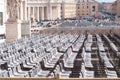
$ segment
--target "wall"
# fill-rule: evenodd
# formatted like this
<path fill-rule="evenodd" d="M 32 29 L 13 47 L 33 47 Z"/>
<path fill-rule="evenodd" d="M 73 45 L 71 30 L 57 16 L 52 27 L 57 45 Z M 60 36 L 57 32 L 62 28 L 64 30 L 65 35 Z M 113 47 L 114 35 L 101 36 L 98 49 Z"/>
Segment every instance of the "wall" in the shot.
<path fill-rule="evenodd" d="M 23 23 L 21 23 L 21 35 L 22 37 L 26 36 L 30 37 L 31 33 L 30 29 L 31 27 L 30 28 L 30 23 L 26 21 Z"/>
<path fill-rule="evenodd" d="M 5 33 L 5 28 L 6 16 L 6 11 L 5 4 L 5 0 L 0 0 L 0 35 L 4 35 Z M 4 39 L 1 40 L 0 38 L 0 43 L 5 41 L 4 40 Z"/>
<path fill-rule="evenodd" d="M 75 18 L 76 16 L 76 3 L 63 3 L 62 6 L 62 17 L 65 18 Z"/>
<path fill-rule="evenodd" d="M 119 27 L 117 28 L 109 28 L 103 27 L 99 28 L 100 27 L 96 28 L 92 28 L 94 29 L 89 28 L 85 29 L 87 28 L 80 29 L 82 28 L 75 30 L 71 28 L 70 28 L 66 30 L 62 29 L 62 28 L 58 30 L 56 29 L 48 30 L 44 30 L 39 33 L 47 33 L 45 34 L 49 33 L 53 33 L 53 34 L 58 32 L 59 33 L 63 32 L 68 33 L 77 33 L 82 34 L 80 33 L 86 34 L 86 32 L 94 35 L 95 34 L 99 34 L 104 33 L 102 34 L 107 34 L 111 32 L 113 33 L 120 34 L 120 28 Z"/>

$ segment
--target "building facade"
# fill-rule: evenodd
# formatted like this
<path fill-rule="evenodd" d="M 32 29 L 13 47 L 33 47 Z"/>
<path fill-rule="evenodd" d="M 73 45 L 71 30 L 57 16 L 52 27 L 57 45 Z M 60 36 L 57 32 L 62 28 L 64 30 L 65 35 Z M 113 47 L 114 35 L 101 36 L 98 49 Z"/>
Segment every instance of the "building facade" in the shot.
<path fill-rule="evenodd" d="M 29 20 L 32 18 L 33 18 L 39 21 L 42 20 L 54 20 L 59 18 L 60 20 L 61 18 L 61 0 L 27 0 L 26 3 L 27 11 L 26 9 L 27 13 L 27 17 L 26 15 L 28 21 Z"/>
<path fill-rule="evenodd" d="M 78 17 L 87 16 L 93 17 L 91 16 L 96 17 L 98 16 L 98 2 L 97 2 L 94 0 L 77 0 L 76 13 L 77 18 Z"/>
<path fill-rule="evenodd" d="M 64 0 L 62 3 L 62 10 L 61 8 L 62 16 L 60 16 L 64 19 L 65 18 L 76 18 L 76 1 L 74 0 Z"/>
<path fill-rule="evenodd" d="M 0 0 L 0 43 L 4 42 L 5 40 L 5 33 L 6 33 L 5 28 L 6 16 L 7 18 L 6 14 L 6 10 L 5 5 L 6 7 L 6 1 L 4 0 Z"/>
<path fill-rule="evenodd" d="M 114 15 L 113 3 L 103 3 L 102 7 L 103 6 L 102 12 L 107 13 L 112 15 L 113 13 Z"/>
<path fill-rule="evenodd" d="M 19 12 L 19 19 L 23 21 L 26 20 L 30 20 L 31 18 L 32 17 L 39 21 L 42 20 L 52 20 L 64 18 L 69 18 L 78 17 L 78 15 L 81 16 L 87 15 L 91 16 L 95 16 L 93 15 L 97 16 L 98 6 L 97 2 L 93 0 L 21 0 Z M 0 2 L 3 2 L 8 1 L 6 0 L 1 0 Z M 6 4 L 4 3 L 5 4 L 2 3 L 1 4 L 1 8 L 3 8 L 2 4 L 4 5 Z M 3 10 L 1 9 L 1 11 L 5 11 Z"/>
<path fill-rule="evenodd" d="M 120 0 L 116 0 L 113 4 L 113 12 L 114 12 L 116 16 L 120 17 Z"/>
<path fill-rule="evenodd" d="M 58 19 L 73 18 L 80 17 L 88 15 L 89 16 L 95 16 L 95 18 L 98 14 L 98 6 L 96 1 L 92 0 L 81 0 L 83 1 L 79 0 L 20 0 L 19 8 L 18 13 L 18 18 L 21 22 L 23 29 L 26 25 L 25 21 L 31 22 L 29 21 L 33 20 L 31 19 L 39 21 L 44 20 L 54 20 Z M 8 6 L 7 8 L 7 1 L 9 0 L 0 0 L 0 38 L 1 42 L 4 41 L 6 33 L 6 29 L 5 24 L 7 20 L 9 15 L 7 10 Z"/>
<path fill-rule="evenodd" d="M 73 18 L 80 17 L 88 15 L 88 16 L 92 16 L 97 17 L 98 15 L 98 3 L 94 0 L 27 0 L 26 2 L 25 0 L 26 8 L 26 15 L 20 14 L 22 15 L 27 18 L 23 18 L 29 20 L 32 18 L 33 18 L 39 21 L 42 20 L 52 20 L 68 18 Z M 25 7 L 24 5 L 23 7 Z"/>
<path fill-rule="evenodd" d="M 42 20 L 52 20 L 64 18 L 74 18 L 80 16 L 80 17 L 83 16 L 87 15 L 92 16 L 97 16 L 98 14 L 98 3 L 94 0 L 20 0 L 21 2 L 20 1 L 19 14 L 19 18 L 22 22 L 31 20 L 31 18 L 33 18 L 39 21 Z M 1 3 L 1 7 L 2 9 L 0 9 L 3 13 L 4 11 L 5 13 L 5 9 L 2 7 L 6 5 L 6 1 L 8 0 L 1 0 L 0 3 Z M 5 18 L 7 19 L 7 15 Z M 3 8 L 4 10 L 2 10 Z"/>

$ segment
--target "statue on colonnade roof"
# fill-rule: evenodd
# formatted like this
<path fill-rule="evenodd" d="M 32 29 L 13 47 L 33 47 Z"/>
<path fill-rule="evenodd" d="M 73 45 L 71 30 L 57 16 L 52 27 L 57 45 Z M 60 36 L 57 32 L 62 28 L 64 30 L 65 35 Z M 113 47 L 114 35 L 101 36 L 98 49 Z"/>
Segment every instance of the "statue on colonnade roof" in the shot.
<path fill-rule="evenodd" d="M 22 0 L 7 0 L 7 11 L 9 18 L 8 16 L 8 21 L 11 22 L 16 22 L 19 18 L 19 8 Z"/>

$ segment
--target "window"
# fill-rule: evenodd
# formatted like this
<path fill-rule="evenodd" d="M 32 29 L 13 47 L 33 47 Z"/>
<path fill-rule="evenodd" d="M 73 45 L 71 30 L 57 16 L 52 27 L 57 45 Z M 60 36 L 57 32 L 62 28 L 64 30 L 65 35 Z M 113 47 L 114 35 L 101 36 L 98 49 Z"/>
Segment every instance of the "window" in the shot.
<path fill-rule="evenodd" d="M 95 6 L 93 6 L 92 9 L 92 11 L 95 11 Z"/>
<path fill-rule="evenodd" d="M 3 12 L 0 12 L 0 25 L 3 25 Z"/>
<path fill-rule="evenodd" d="M 87 10 L 89 8 L 87 5 Z"/>
<path fill-rule="evenodd" d="M 0 34 L 0 40 L 3 39 L 5 39 L 5 34 Z"/>

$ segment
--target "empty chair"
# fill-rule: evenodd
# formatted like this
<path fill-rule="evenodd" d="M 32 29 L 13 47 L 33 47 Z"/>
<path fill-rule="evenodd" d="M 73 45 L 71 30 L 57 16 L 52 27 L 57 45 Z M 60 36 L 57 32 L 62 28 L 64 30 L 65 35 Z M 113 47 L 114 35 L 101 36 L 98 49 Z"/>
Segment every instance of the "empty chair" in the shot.
<path fill-rule="evenodd" d="M 101 38 L 98 34 L 96 34 L 97 42 L 98 43 L 103 43 L 103 42 Z"/>
<path fill-rule="evenodd" d="M 83 56 L 84 66 L 87 68 L 93 68 L 93 66 L 91 62 L 91 53 L 89 52 L 85 52 L 85 49 L 83 47 L 82 58 Z"/>
<path fill-rule="evenodd" d="M 91 49 L 92 43 L 87 43 L 89 42 L 85 41 L 84 46 L 85 47 L 85 51 L 90 52 L 92 51 L 92 47 Z"/>
<path fill-rule="evenodd" d="M 63 62 L 64 62 L 64 66 L 68 68 L 73 68 L 74 64 L 74 61 L 77 55 L 77 53 L 76 52 L 72 52 L 71 46 L 70 49 L 69 47 L 67 51 L 64 55 Z"/>
<path fill-rule="evenodd" d="M 85 35 L 81 34 L 80 37 L 75 41 L 77 42 L 74 42 L 72 46 L 72 50 L 75 52 L 78 52 L 82 46 L 84 42 L 85 38 Z"/>
<path fill-rule="evenodd" d="M 83 78 L 94 78 L 94 71 L 92 71 L 86 70 L 84 63 L 82 63 L 81 68 L 81 73 Z"/>
<path fill-rule="evenodd" d="M 35 77 L 48 77 L 50 75 L 50 71 L 48 70 L 44 70 L 41 68 L 41 64 L 37 64 L 37 73 Z"/>
<path fill-rule="evenodd" d="M 60 65 L 57 65 L 54 71 L 56 74 L 59 73 L 61 78 L 69 78 L 69 77 L 71 73 L 71 71 L 65 71 L 63 68 L 62 64 L 60 62 Z"/>
<path fill-rule="evenodd" d="M 37 75 L 37 70 L 36 66 L 33 66 L 32 70 L 31 68 L 30 71 L 28 71 L 30 77 L 35 77 L 36 73 Z"/>
<path fill-rule="evenodd" d="M 107 53 L 105 52 L 99 52 L 100 56 L 101 59 L 104 64 L 105 67 L 110 68 L 114 68 L 112 64 L 110 62 L 107 56 Z"/>
<path fill-rule="evenodd" d="M 112 64 L 110 62 L 106 61 L 104 63 L 105 67 L 110 68 L 114 68 Z"/>
<path fill-rule="evenodd" d="M 50 61 L 49 63 L 46 56 L 45 59 L 44 57 L 42 61 L 43 63 L 45 68 L 54 69 L 55 65 L 55 63 L 51 64 L 50 65 Z"/>
<path fill-rule="evenodd" d="M 109 78 L 118 78 L 116 71 L 106 70 L 105 71 L 108 79 Z"/>
<path fill-rule="evenodd" d="M 105 52 L 105 47 L 104 49 L 103 43 L 97 43 L 99 51 L 104 52 Z"/>
<path fill-rule="evenodd" d="M 51 51 L 52 57 L 58 58 L 58 59 L 64 54 L 62 53 L 57 51 L 57 48 L 53 48 Z"/>
<path fill-rule="evenodd" d="M 7 77 L 18 78 L 23 77 L 27 77 L 29 75 L 23 74 L 19 74 L 16 70 L 15 68 L 17 67 L 11 67 L 13 68 L 8 68 L 8 72 L 9 76 Z"/>
<path fill-rule="evenodd" d="M 110 43 L 110 46 L 113 51 L 118 52 L 118 49 L 114 43 Z"/>
<path fill-rule="evenodd" d="M 26 71 L 22 70 L 21 66 L 19 65 L 17 65 L 16 67 L 16 71 L 19 73 L 28 75 L 26 74 L 28 74 L 28 71 Z"/>
<path fill-rule="evenodd" d="M 87 38 L 87 42 L 90 43 L 94 42 L 93 41 L 92 36 L 91 34 L 88 34 Z"/>
<path fill-rule="evenodd" d="M 2 77 L 4 78 L 8 78 L 9 77 L 7 69 L 6 71 L 5 69 L 2 73 Z M 1 78 L 1 77 L 0 76 L 0 78 Z"/>
<path fill-rule="evenodd" d="M 8 77 L 8 71 L 4 70 L 0 70 L 0 78 L 4 78 Z"/>
<path fill-rule="evenodd" d="M 32 69 L 34 65 L 30 65 L 25 62 L 27 61 L 23 61 L 22 64 L 23 67 L 26 68 Z"/>

